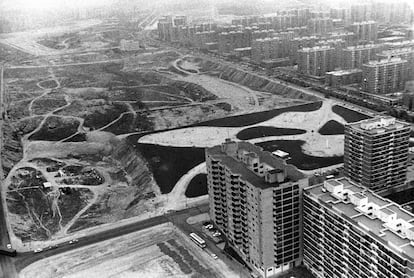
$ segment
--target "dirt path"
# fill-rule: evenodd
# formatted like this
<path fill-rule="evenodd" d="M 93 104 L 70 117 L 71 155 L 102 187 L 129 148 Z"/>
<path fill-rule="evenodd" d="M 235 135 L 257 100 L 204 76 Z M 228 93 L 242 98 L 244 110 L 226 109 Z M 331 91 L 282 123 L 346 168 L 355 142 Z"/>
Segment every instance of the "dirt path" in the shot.
<path fill-rule="evenodd" d="M 204 88 L 220 98 L 225 98 L 230 100 L 228 101 L 244 111 L 248 111 L 252 109 L 252 106 L 258 109 L 260 105 L 258 95 L 264 92 L 255 91 L 245 86 L 232 82 L 227 81 L 220 78 L 211 77 L 207 75 L 201 75 L 199 71 L 196 73 L 189 71 L 187 71 L 178 66 L 178 63 L 183 61 L 189 64 L 185 59 L 188 55 L 185 55 L 177 59 L 172 62 L 172 66 L 177 70 L 186 74 L 187 76 L 177 76 L 176 78 L 179 80 L 183 80 L 203 86 Z"/>
<path fill-rule="evenodd" d="M 168 195 L 168 202 L 166 205 L 166 210 L 173 209 L 177 209 L 177 204 L 183 204 L 187 201 L 187 197 L 185 196 L 185 192 L 189 184 L 194 177 L 199 174 L 206 173 L 206 164 L 207 163 L 203 162 L 190 170 L 178 180 L 173 189 Z"/>

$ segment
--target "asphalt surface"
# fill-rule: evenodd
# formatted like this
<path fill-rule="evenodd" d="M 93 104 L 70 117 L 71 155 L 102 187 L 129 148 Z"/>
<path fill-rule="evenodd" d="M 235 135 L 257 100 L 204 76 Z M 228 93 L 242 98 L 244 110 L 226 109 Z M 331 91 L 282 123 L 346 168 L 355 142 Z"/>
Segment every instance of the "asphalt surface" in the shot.
<path fill-rule="evenodd" d="M 179 211 L 175 211 L 164 215 L 155 217 L 145 220 L 125 225 L 97 233 L 92 234 L 89 236 L 78 238 L 77 242 L 70 244 L 68 243 L 60 245 L 54 248 L 37 253 L 31 252 L 19 253 L 17 257 L 14 259 L 16 268 L 19 271 L 30 264 L 34 263 L 35 261 L 78 248 L 95 243 L 144 229 L 157 225 L 169 222 L 175 223 L 179 219 L 185 219 L 190 216 L 197 215 L 201 213 L 208 212 L 208 203 L 206 204 Z"/>
<path fill-rule="evenodd" d="M 166 217 L 176 226 L 186 234 L 194 232 L 202 236 L 202 237 L 206 242 L 206 246 L 205 251 L 210 254 L 212 253 L 217 255 L 217 257 L 221 260 L 231 269 L 238 274 L 240 278 L 250 278 L 251 276 L 249 272 L 246 268 L 236 261 L 226 256 L 219 247 L 217 247 L 216 243 L 207 236 L 206 236 L 198 229 L 193 225 L 188 224 L 186 220 L 190 217 L 203 213 L 209 213 L 209 207 L 207 203 L 205 206 L 200 206 L 195 209 L 197 210 L 187 210 L 180 214 L 171 214 Z"/>

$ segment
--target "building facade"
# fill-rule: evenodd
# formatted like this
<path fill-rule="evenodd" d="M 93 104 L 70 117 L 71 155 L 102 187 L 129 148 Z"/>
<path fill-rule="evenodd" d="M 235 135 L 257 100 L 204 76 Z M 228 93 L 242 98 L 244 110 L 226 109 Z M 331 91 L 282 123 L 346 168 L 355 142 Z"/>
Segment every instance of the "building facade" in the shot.
<path fill-rule="evenodd" d="M 362 65 L 363 75 L 362 89 L 367 92 L 373 94 L 390 94 L 401 91 L 404 89 L 406 74 L 406 69 L 407 61 L 400 58 L 391 58 L 389 59 L 385 59 L 378 61 L 371 61 L 367 63 Z"/>
<path fill-rule="evenodd" d="M 226 238 L 228 242 L 247 264 L 254 269 L 264 277 L 269 277 L 292 267 L 300 264 L 302 260 L 301 248 L 301 212 L 300 199 L 302 189 L 308 185 L 308 179 L 292 165 L 286 165 L 284 161 L 268 152 L 264 152 L 261 148 L 246 142 L 235 142 L 227 140 L 221 145 L 206 149 L 207 177 L 211 219 Z"/>
<path fill-rule="evenodd" d="M 405 80 L 414 80 L 414 47 L 408 47 L 406 48 L 402 48 L 390 50 L 385 50 L 382 52 L 377 54 L 378 59 L 383 59 L 400 58 L 407 61 L 406 68 L 405 67 L 406 72 L 405 73 Z"/>
<path fill-rule="evenodd" d="M 375 191 L 379 191 L 399 186 L 404 184 L 406 179 L 408 155 L 409 141 L 410 133 L 411 129 L 409 124 L 398 120 L 392 117 L 376 117 L 378 118 L 369 119 L 354 123 L 346 124 L 345 129 L 344 152 L 344 171 L 345 175 L 354 181 Z"/>
<path fill-rule="evenodd" d="M 327 17 L 323 18 L 313 18 L 309 20 L 308 25 L 308 33 L 314 35 L 324 35 L 328 33 L 333 31 L 333 23 L 331 18 Z"/>
<path fill-rule="evenodd" d="M 374 42 L 377 40 L 378 34 L 378 26 L 377 22 L 373 21 L 364 21 L 362 22 L 355 22 L 350 26 L 351 30 L 355 35 L 356 39 L 360 41 Z"/>
<path fill-rule="evenodd" d="M 362 79 L 362 70 L 358 69 L 352 69 L 348 70 L 341 70 L 329 72 L 326 73 L 325 79 L 325 83 L 329 86 L 337 88 L 344 85 L 355 84 L 360 83 Z"/>
<path fill-rule="evenodd" d="M 328 180 L 321 184 L 307 188 L 303 191 L 304 223 L 304 265 L 318 278 L 348 277 L 359 278 L 375 277 L 380 278 L 403 278 L 414 277 L 414 215 L 403 209 L 398 205 L 345 178 Z"/>
<path fill-rule="evenodd" d="M 316 46 L 311 48 L 305 48 L 298 50 L 298 71 L 303 74 L 307 75 L 316 76 L 320 77 L 325 75 L 326 72 L 335 70 L 335 55 L 336 51 L 335 48 L 328 46 Z"/>
<path fill-rule="evenodd" d="M 376 55 L 379 50 L 379 46 L 374 44 L 368 44 L 366 45 L 360 45 L 347 47 L 342 50 L 342 65 L 343 69 L 352 69 L 356 68 L 361 69 L 363 64 L 367 63 L 371 60 L 376 60 Z"/>

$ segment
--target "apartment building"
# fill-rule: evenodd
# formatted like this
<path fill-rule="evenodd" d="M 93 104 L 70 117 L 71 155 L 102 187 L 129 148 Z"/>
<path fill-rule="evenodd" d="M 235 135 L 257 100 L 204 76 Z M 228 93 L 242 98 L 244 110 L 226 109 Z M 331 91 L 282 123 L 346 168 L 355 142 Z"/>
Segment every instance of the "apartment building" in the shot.
<path fill-rule="evenodd" d="M 401 91 L 404 89 L 406 74 L 405 76 L 405 72 L 407 61 L 400 58 L 392 58 L 388 59 L 384 59 L 379 61 L 370 61 L 362 66 L 363 74 L 363 79 L 362 86 L 363 90 L 369 93 L 374 94 L 389 94 Z"/>
<path fill-rule="evenodd" d="M 349 25 L 351 21 L 351 10 L 348 8 L 331 8 L 330 11 L 330 17 L 333 19 L 341 19 L 345 26 Z"/>
<path fill-rule="evenodd" d="M 362 22 L 355 22 L 350 26 L 350 30 L 354 33 L 357 40 L 362 41 L 373 42 L 377 40 L 378 34 L 378 26 L 377 22 L 373 21 L 364 21 Z"/>
<path fill-rule="evenodd" d="M 373 14 L 373 9 L 372 4 L 368 3 L 362 3 L 358 4 L 355 4 L 351 5 L 350 14 L 351 12 L 351 21 L 354 22 L 359 22 L 368 21 L 374 19 Z"/>
<path fill-rule="evenodd" d="M 325 83 L 329 86 L 337 88 L 344 85 L 355 84 L 361 83 L 362 79 L 362 70 L 358 69 L 351 69 L 347 70 L 341 70 L 329 72 L 326 73 L 325 79 Z"/>
<path fill-rule="evenodd" d="M 368 44 L 364 45 L 350 46 L 342 50 L 342 69 L 352 69 L 356 68 L 361 69 L 363 64 L 367 63 L 371 60 L 375 60 L 377 58 L 376 55 L 379 50 L 379 46 L 375 44 Z"/>
<path fill-rule="evenodd" d="M 301 247 L 301 213 L 300 198 L 303 188 L 307 186 L 308 182 L 307 178 L 293 166 L 285 164 L 284 160 L 264 151 L 259 147 L 246 142 L 236 142 L 228 140 L 221 145 L 206 149 L 207 178 L 211 219 L 226 238 L 228 242 L 247 264 L 265 278 L 299 265 L 302 260 Z"/>
<path fill-rule="evenodd" d="M 306 188 L 303 192 L 304 227 L 303 231 L 303 264 L 318 278 L 333 277 L 349 278 L 403 278 L 414 277 L 414 215 L 387 199 L 383 198 L 364 187 L 346 178 L 328 180 L 321 184 Z"/>
<path fill-rule="evenodd" d="M 172 18 L 168 16 L 165 16 L 159 20 L 157 24 L 158 36 L 160 40 L 167 41 L 171 41 L 171 35 L 173 24 Z"/>
<path fill-rule="evenodd" d="M 334 48 L 334 53 L 332 59 L 333 67 L 335 68 L 340 67 L 343 61 L 342 57 L 343 51 L 343 50 L 347 45 L 347 43 L 342 39 L 328 39 L 324 40 L 320 40 L 315 43 L 315 46 L 328 46 Z"/>
<path fill-rule="evenodd" d="M 227 53 L 231 53 L 234 49 L 239 48 L 249 47 L 251 44 L 251 35 L 249 32 L 245 32 L 241 30 L 237 31 L 223 32 L 218 35 L 218 52 L 221 54 Z"/>
<path fill-rule="evenodd" d="M 297 37 L 290 40 L 288 44 L 289 46 L 289 58 L 291 61 L 291 63 L 296 64 L 298 60 L 298 51 L 299 49 L 313 47 L 318 40 L 318 36 L 305 36 L 303 37 Z"/>
<path fill-rule="evenodd" d="M 326 40 L 333 39 L 341 39 L 345 41 L 346 42 L 346 46 L 354 45 L 356 41 L 355 38 L 355 34 L 352 32 L 343 31 L 339 31 L 337 32 L 333 32 L 329 33 L 323 37 L 322 38 Z"/>
<path fill-rule="evenodd" d="M 377 54 L 378 59 L 382 59 L 400 58 L 407 61 L 407 62 L 405 70 L 405 80 L 414 80 L 414 47 L 408 47 L 406 48 L 402 48 L 390 50 L 386 50 L 382 52 Z"/>
<path fill-rule="evenodd" d="M 326 72 L 331 71 L 335 69 L 335 56 L 334 58 L 336 52 L 335 48 L 328 46 L 316 46 L 311 48 L 305 48 L 298 50 L 298 71 L 303 74 L 320 77 L 325 75 Z"/>
<path fill-rule="evenodd" d="M 254 40 L 252 43 L 251 51 L 252 55 L 252 60 L 256 62 L 260 62 L 266 60 L 275 59 L 284 57 L 283 54 L 283 46 L 284 44 L 282 39 L 278 37 L 274 37 L 270 38 L 269 37 L 267 38 Z"/>
<path fill-rule="evenodd" d="M 362 185 L 375 191 L 380 191 L 403 185 L 406 179 L 407 166 L 409 142 L 410 133 L 411 129 L 410 124 L 397 120 L 392 117 L 387 117 L 383 116 L 345 125 L 344 156 L 344 170 L 345 176 Z"/>
<path fill-rule="evenodd" d="M 331 18 L 327 17 L 323 18 L 313 18 L 308 21 L 308 33 L 314 35 L 324 35 L 328 33 L 333 31 L 333 23 Z"/>
<path fill-rule="evenodd" d="M 405 40 L 401 42 L 392 42 L 384 43 L 382 47 L 382 50 L 387 50 L 398 49 L 403 48 L 414 47 L 414 40 Z"/>
<path fill-rule="evenodd" d="M 388 1 L 390 2 L 382 1 L 373 3 L 374 7 L 376 20 L 382 23 L 388 23 L 386 24 L 395 23 L 399 23 L 399 24 L 404 22 L 409 23 L 411 18 L 412 10 L 409 5 L 407 1 L 401 1 L 398 0 L 394 1 Z"/>
<path fill-rule="evenodd" d="M 216 31 L 204 31 L 200 32 L 196 32 L 194 35 L 194 39 L 191 44 L 202 49 L 208 49 L 208 43 L 217 42 L 218 40 L 218 35 Z"/>

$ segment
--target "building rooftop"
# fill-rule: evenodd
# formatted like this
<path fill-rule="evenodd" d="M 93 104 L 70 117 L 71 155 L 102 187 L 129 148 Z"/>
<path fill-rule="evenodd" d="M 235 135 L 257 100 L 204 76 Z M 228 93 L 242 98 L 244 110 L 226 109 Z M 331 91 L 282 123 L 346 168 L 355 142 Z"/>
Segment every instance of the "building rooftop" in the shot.
<path fill-rule="evenodd" d="M 386 42 L 385 41 L 384 46 L 392 48 L 397 48 L 409 46 L 414 46 L 414 40 L 404 40 L 406 41 L 396 42 Z"/>
<path fill-rule="evenodd" d="M 392 57 L 394 58 L 382 59 L 378 61 L 372 60 L 362 66 L 371 67 L 375 67 L 380 65 L 384 65 L 399 64 L 406 63 L 407 61 L 402 59 L 398 57 Z"/>
<path fill-rule="evenodd" d="M 359 130 L 360 132 L 372 134 L 377 134 L 395 130 L 403 128 L 410 128 L 410 124 L 402 121 L 396 120 L 395 118 L 388 116 L 381 116 L 369 119 L 368 119 L 353 123 L 345 125 L 350 127 L 355 130 Z"/>
<path fill-rule="evenodd" d="M 408 259 L 414 260 L 414 215 L 397 204 L 374 193 L 368 189 L 353 182 L 346 178 L 342 178 L 334 181 L 330 180 L 326 181 L 322 184 L 312 186 L 304 189 L 304 194 L 319 201 L 340 215 L 346 216 L 349 221 L 356 226 L 364 230 L 375 238 L 379 238 L 382 242 L 390 248 L 400 253 Z"/>
<path fill-rule="evenodd" d="M 305 177 L 295 166 L 286 164 L 283 159 L 277 157 L 257 146 L 243 141 L 237 142 L 231 141 L 227 141 L 221 145 L 206 149 L 207 154 L 213 157 L 214 160 L 218 160 L 227 167 L 233 174 L 237 174 L 241 176 L 241 178 L 247 181 L 251 184 L 255 186 L 263 189 L 271 187 L 276 187 L 280 184 L 276 182 L 272 183 L 266 182 L 264 177 L 258 175 L 250 169 L 249 169 L 247 164 L 239 159 L 235 153 L 233 155 L 227 151 L 222 149 L 231 144 L 235 144 L 237 149 L 236 152 L 243 153 L 243 157 L 258 158 L 258 162 L 269 167 L 268 172 L 274 174 L 283 172 L 285 176 L 284 181 L 297 181 Z"/>
<path fill-rule="evenodd" d="M 362 70 L 355 68 L 357 69 L 340 70 L 328 72 L 325 74 L 337 76 L 350 75 L 348 74 L 362 73 Z"/>
<path fill-rule="evenodd" d="M 406 38 L 402 36 L 392 36 L 390 37 L 386 37 L 378 39 L 379 42 L 391 42 L 402 41 Z"/>
<path fill-rule="evenodd" d="M 334 48 L 328 45 L 320 45 L 322 46 L 307 47 L 303 48 L 297 51 L 300 52 L 315 52 L 325 50 L 332 50 L 330 49 L 334 50 Z"/>
<path fill-rule="evenodd" d="M 357 50 L 370 49 L 377 48 L 380 46 L 376 44 L 362 44 L 364 45 L 349 46 L 344 49 L 344 51 L 350 51 Z"/>
<path fill-rule="evenodd" d="M 359 25 L 370 24 L 374 24 L 378 22 L 371 20 L 367 21 L 357 22 L 355 22 L 351 25 Z"/>
<path fill-rule="evenodd" d="M 405 47 L 403 48 L 399 48 L 395 49 L 385 50 L 380 53 L 376 54 L 379 56 L 384 56 L 399 55 L 403 54 L 414 53 L 414 48 L 412 47 Z"/>

